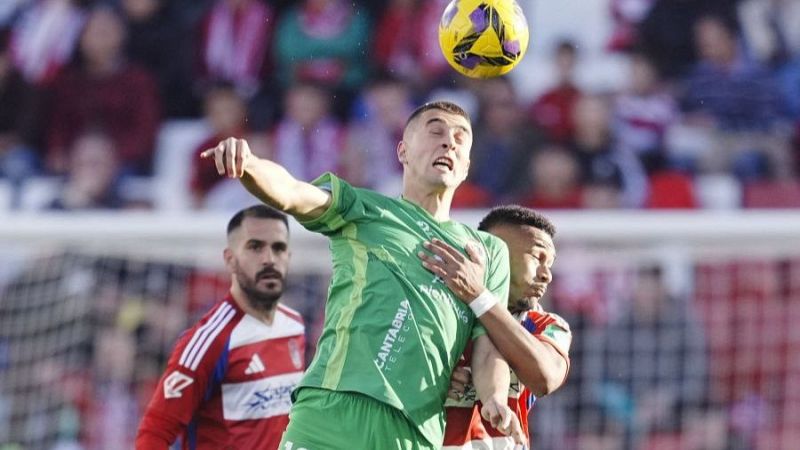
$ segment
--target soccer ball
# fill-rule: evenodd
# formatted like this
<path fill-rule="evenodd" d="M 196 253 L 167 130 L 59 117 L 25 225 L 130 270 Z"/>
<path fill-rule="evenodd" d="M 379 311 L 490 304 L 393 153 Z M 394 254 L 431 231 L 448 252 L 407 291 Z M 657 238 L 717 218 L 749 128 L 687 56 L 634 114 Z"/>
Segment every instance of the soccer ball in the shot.
<path fill-rule="evenodd" d="M 524 55 L 528 45 L 529 33 L 526 19 L 521 8 L 515 0 L 452 0 L 445 9 L 439 25 L 439 43 L 444 56 L 453 68 L 464 75 L 475 78 L 489 78 L 505 74 L 517 65 Z"/>

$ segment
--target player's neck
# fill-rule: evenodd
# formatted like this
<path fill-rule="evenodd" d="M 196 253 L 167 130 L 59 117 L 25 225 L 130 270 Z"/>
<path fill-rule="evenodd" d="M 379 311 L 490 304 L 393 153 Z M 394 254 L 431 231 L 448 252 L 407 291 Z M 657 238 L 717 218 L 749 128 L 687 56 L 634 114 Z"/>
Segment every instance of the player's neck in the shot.
<path fill-rule="evenodd" d="M 275 312 L 277 308 L 277 301 L 269 307 L 261 308 L 254 306 L 249 300 L 246 294 L 237 283 L 233 283 L 231 287 L 231 296 L 240 308 L 246 313 L 254 317 L 260 321 L 270 326 L 274 320 Z"/>
<path fill-rule="evenodd" d="M 513 308 L 509 308 L 509 312 L 512 316 L 516 317 L 529 311 L 535 310 L 539 308 L 539 304 L 537 300 L 536 302 L 532 304 L 530 308 L 523 308 L 519 307 Z"/>
<path fill-rule="evenodd" d="M 450 211 L 453 195 L 453 190 L 443 190 L 435 191 L 420 189 L 418 186 L 406 185 L 403 190 L 403 198 L 419 206 L 432 215 L 435 220 L 442 222 L 450 220 Z"/>

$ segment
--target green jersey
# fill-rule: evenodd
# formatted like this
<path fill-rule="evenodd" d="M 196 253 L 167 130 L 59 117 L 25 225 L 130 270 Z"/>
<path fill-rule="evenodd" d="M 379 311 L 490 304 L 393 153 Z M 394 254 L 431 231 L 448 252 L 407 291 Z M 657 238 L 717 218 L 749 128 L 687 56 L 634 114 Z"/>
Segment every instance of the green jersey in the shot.
<path fill-rule="evenodd" d="M 443 439 L 444 421 L 443 405 L 450 382 L 451 373 L 469 340 L 485 332 L 468 306 L 458 300 L 442 281 L 424 268 L 417 255 L 425 241 L 437 238 L 464 252 L 465 245 L 471 241 L 484 251 L 487 261 L 485 286 L 505 303 L 508 295 L 509 271 L 508 251 L 501 239 L 453 221 L 440 222 L 420 206 L 403 199 L 393 199 L 369 190 L 355 188 L 332 174 L 325 174 L 313 182 L 333 195 L 331 205 L 319 218 L 301 224 L 309 230 L 329 236 L 333 263 L 333 273 L 328 294 L 324 326 L 314 359 L 299 386 L 358 392 L 372 397 L 402 411 L 432 445 L 440 445 Z"/>

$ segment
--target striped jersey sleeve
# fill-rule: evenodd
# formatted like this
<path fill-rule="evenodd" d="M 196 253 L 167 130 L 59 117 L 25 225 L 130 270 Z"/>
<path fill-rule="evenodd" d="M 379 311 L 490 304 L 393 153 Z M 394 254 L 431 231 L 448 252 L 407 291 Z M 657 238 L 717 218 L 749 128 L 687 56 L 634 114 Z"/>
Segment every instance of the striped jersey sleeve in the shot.
<path fill-rule="evenodd" d="M 572 334 L 568 323 L 562 318 L 556 314 L 543 311 L 539 304 L 535 309 L 527 312 L 523 317 L 521 321 L 522 326 L 535 337 L 550 344 L 569 362 L 569 351 L 572 340 Z"/>
<path fill-rule="evenodd" d="M 141 423 L 136 442 L 136 449 L 167 449 L 181 434 L 191 420 L 201 403 L 214 387 L 214 376 L 223 357 L 231 331 L 243 313 L 232 305 L 232 300 L 224 300 L 211 309 L 201 320 L 180 337 L 172 353 L 164 373 L 148 406 Z"/>

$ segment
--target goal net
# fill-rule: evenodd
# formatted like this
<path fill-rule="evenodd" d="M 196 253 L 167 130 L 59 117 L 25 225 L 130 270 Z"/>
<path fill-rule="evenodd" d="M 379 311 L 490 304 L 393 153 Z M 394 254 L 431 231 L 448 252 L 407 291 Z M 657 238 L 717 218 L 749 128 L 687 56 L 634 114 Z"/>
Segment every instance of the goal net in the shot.
<path fill-rule="evenodd" d="M 721 214 L 585 213 L 551 213 L 558 229 L 555 280 L 542 304 L 570 322 L 574 336 L 568 382 L 556 393 L 537 400 L 530 422 L 535 449 L 790 449 L 800 440 L 800 356 L 800 241 L 800 214 L 766 212 Z M 227 216 L 129 214 L 16 216 L 0 220 L 0 449 L 131 449 L 136 427 L 178 334 L 197 319 L 226 292 L 230 282 L 221 262 Z M 306 316 L 311 356 L 319 333 L 330 267 L 326 240 L 292 224 L 291 241 L 293 256 L 285 301 Z M 474 226 L 482 216 L 481 212 L 463 212 L 455 218 Z"/>

